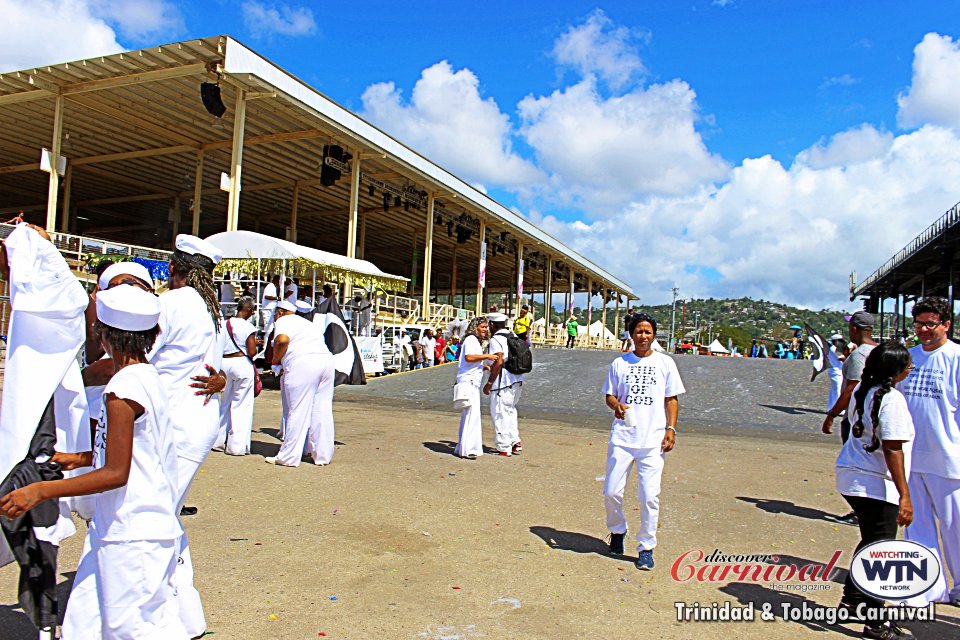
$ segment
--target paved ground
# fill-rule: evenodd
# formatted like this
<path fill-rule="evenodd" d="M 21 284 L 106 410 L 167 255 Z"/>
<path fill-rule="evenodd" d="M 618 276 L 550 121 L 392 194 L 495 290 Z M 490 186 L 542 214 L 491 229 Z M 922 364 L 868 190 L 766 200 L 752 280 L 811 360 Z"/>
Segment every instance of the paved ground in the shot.
<path fill-rule="evenodd" d="M 715 433 L 770 432 L 818 435 L 828 393 L 828 382 L 825 373 L 810 383 L 810 362 L 783 360 L 678 356 L 676 361 L 688 392 L 681 397 L 681 422 L 697 430 Z M 558 421 L 576 426 L 607 427 L 610 414 L 603 401 L 600 391 L 610 363 L 617 356 L 609 352 L 538 349 L 534 351 L 534 369 L 525 381 L 520 412 L 524 417 Z M 446 410 L 450 405 L 456 364 L 449 364 L 430 370 L 393 375 L 374 379 L 365 387 L 339 387 L 338 398 L 350 400 L 372 397 L 388 400 L 404 407 Z"/>
<path fill-rule="evenodd" d="M 372 382 L 360 402 L 336 402 L 338 449 L 332 466 L 285 469 L 262 464 L 278 447 L 274 429 L 279 417 L 278 394 L 269 390 L 258 400 L 254 454 L 240 459 L 213 453 L 204 466 L 190 495 L 200 514 L 186 519 L 212 639 L 425 639 L 432 640 L 576 638 L 619 640 L 653 636 L 666 640 L 708 637 L 794 640 L 859 635 L 859 626 L 783 621 L 780 605 L 835 605 L 846 566 L 858 536 L 854 529 L 829 520 L 846 506 L 833 490 L 834 440 L 775 435 L 764 429 L 741 429 L 738 436 L 680 431 L 677 450 L 668 456 L 656 570 L 647 574 L 634 569 L 632 544 L 623 558 L 606 556 L 602 498 L 607 418 L 601 414 L 568 420 L 529 418 L 523 422 L 524 455 L 507 459 L 487 455 L 472 463 L 451 455 L 459 417 L 453 412 L 401 407 L 372 393 L 380 385 L 403 382 L 404 376 Z M 838 549 L 843 553 L 826 590 L 804 593 L 770 582 L 681 583 L 671 578 L 671 566 L 685 551 L 718 549 L 731 554 L 777 553 L 781 563 L 827 562 Z M 774 622 L 702 623 L 677 621 L 676 602 L 773 605 Z M 25 640 L 36 636 L 15 604 L 16 569 L 0 568 L 0 639 Z M 944 640 L 960 636 L 960 608 L 941 607 L 939 621 L 912 626 L 921 639 Z M 83 538 L 75 535 L 62 546 L 62 592 L 67 593 Z M 729 377 L 711 381 L 706 368 L 700 379 L 694 368 L 726 365 L 691 359 L 692 371 L 682 363 L 693 398 L 695 385 L 737 385 Z M 596 379 L 587 384 L 552 390 L 572 408 L 591 413 L 565 397 L 581 392 L 597 405 Z M 442 375 L 445 394 L 451 371 L 445 368 L 406 375 L 405 385 Z M 627 488 L 626 506 L 632 526 L 636 526 L 635 480 Z M 787 368 L 769 368 L 756 374 L 776 381 Z M 744 399 L 744 415 L 761 405 Z M 492 438 L 489 418 L 483 418 L 487 443 Z M 778 389 L 775 398 L 790 398 L 789 390 Z M 724 414 L 736 416 L 734 403 Z"/>

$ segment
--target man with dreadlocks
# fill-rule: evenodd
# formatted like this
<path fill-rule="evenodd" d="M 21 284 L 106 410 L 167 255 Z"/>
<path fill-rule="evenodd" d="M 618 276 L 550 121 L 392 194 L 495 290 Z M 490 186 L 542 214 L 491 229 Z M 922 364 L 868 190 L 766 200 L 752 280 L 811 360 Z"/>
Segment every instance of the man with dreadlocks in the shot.
<path fill-rule="evenodd" d="M 160 333 L 148 357 L 157 370 L 167 393 L 177 450 L 177 513 L 182 508 L 192 481 L 216 440 L 219 428 L 220 400 L 216 394 L 224 388 L 226 380 L 221 370 L 224 337 L 220 331 L 220 309 L 213 283 L 212 270 L 223 255 L 215 246 L 195 236 L 183 234 L 176 237 L 174 252 L 170 260 L 169 291 L 160 296 L 161 314 L 158 322 Z M 174 584 L 177 588 L 181 619 L 192 638 L 204 633 L 206 626 L 199 594 L 193 586 L 193 572 L 187 539 L 185 534 L 181 539 L 180 558 L 174 577 Z"/>

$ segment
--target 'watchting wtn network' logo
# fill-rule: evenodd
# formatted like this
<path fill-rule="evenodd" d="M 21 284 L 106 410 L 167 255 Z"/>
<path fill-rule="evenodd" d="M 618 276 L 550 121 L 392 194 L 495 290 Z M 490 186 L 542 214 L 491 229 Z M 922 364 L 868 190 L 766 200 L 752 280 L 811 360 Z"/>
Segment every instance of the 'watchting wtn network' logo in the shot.
<path fill-rule="evenodd" d="M 856 586 L 865 593 L 883 600 L 901 600 L 922 594 L 931 588 L 937 582 L 941 569 L 936 555 L 923 545 L 905 540 L 889 540 L 869 544 L 855 553 L 851 562 L 851 577 Z"/>

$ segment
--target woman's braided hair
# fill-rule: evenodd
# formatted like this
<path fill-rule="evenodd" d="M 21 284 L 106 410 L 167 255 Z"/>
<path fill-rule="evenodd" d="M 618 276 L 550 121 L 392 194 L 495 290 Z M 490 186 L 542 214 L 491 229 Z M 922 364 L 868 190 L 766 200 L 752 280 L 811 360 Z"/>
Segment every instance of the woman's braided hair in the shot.
<path fill-rule="evenodd" d="M 146 353 L 151 350 L 156 339 L 160 332 L 159 326 L 155 326 L 151 329 L 140 331 L 123 330 L 105 324 L 95 319 L 93 329 L 100 338 L 109 344 L 116 355 L 122 354 L 135 357 L 141 361 L 146 361 Z"/>
<path fill-rule="evenodd" d="M 863 448 L 868 452 L 875 452 L 880 446 L 880 440 L 878 436 L 879 422 L 879 415 L 883 397 L 893 388 L 894 379 L 908 367 L 910 362 L 909 352 L 905 347 L 894 341 L 886 341 L 874 348 L 867 358 L 861 378 L 860 386 L 855 393 L 857 419 L 852 428 L 852 435 L 857 438 L 862 437 L 864 428 L 863 421 L 865 399 L 871 389 L 877 387 L 870 409 L 870 414 L 873 430 L 871 443 Z"/>
<path fill-rule="evenodd" d="M 194 288 L 204 301 L 214 322 L 217 332 L 219 332 L 221 315 L 219 302 L 214 287 L 212 273 L 214 265 L 213 261 L 202 255 L 191 255 L 176 249 L 171 258 L 171 264 L 175 272 L 185 276 L 188 285 Z"/>

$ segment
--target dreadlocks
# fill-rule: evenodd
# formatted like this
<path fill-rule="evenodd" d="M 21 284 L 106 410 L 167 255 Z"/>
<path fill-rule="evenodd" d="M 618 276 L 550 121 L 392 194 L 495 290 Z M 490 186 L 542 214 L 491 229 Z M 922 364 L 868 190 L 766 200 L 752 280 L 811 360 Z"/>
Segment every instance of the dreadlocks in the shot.
<path fill-rule="evenodd" d="M 191 255 L 175 250 L 170 260 L 172 267 L 179 274 L 185 276 L 187 284 L 195 289 L 204 301 L 214 322 L 217 332 L 219 332 L 221 315 L 219 303 L 215 292 L 212 275 L 213 262 L 201 255 Z"/>
<path fill-rule="evenodd" d="M 150 351 L 160 331 L 159 325 L 147 330 L 141 331 L 122 330 L 105 324 L 98 320 L 94 320 L 94 332 L 110 345 L 117 355 L 122 354 L 135 357 L 141 361 L 146 361 L 146 353 Z"/>

